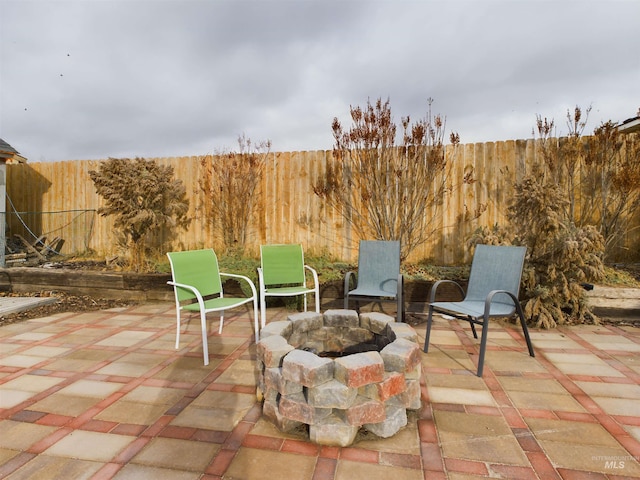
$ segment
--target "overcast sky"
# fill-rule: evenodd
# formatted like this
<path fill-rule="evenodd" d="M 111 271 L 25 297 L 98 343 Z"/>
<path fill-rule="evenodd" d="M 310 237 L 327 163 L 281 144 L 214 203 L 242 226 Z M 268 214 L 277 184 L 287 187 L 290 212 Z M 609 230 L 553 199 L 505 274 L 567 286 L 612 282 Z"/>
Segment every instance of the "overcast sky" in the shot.
<path fill-rule="evenodd" d="M 413 0 L 82 0 L 0 0 L 0 136 L 31 162 L 126 157 L 189 156 L 238 149 L 237 138 L 243 133 L 254 141 L 272 140 L 272 151 L 320 150 L 333 148 L 331 122 L 336 116 L 348 127 L 350 105 L 366 106 L 367 99 L 389 98 L 394 119 L 425 117 L 428 97 L 435 99 L 431 110 L 446 117 L 448 131 L 457 131 L 464 143 L 531 138 L 537 114 L 555 119 L 559 136 L 567 133 L 566 113 L 577 105 L 592 108 L 587 131 L 610 119 L 617 123 L 636 115 L 640 106 L 640 0 L 565 0 L 441 1 Z"/>

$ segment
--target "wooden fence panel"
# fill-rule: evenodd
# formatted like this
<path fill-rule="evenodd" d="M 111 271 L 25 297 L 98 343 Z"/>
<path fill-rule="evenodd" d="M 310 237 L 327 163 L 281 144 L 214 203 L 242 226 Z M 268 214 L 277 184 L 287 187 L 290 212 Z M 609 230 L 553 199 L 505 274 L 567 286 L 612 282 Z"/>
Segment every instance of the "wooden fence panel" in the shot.
<path fill-rule="evenodd" d="M 534 162 L 539 162 L 536 140 L 509 141 L 447 146 L 445 154 L 452 164 L 451 189 L 435 212 L 435 224 L 441 232 L 415 250 L 408 260 L 415 261 L 428 258 L 437 263 L 454 264 L 470 261 L 466 242 L 471 233 L 480 226 L 491 226 L 505 222 L 506 207 L 514 184 L 528 172 Z M 357 258 L 357 237 L 339 211 L 329 206 L 313 192 L 313 183 L 325 174 L 332 151 L 270 152 L 266 161 L 263 179 L 256 194 L 256 212 L 248 233 L 249 253 L 257 256 L 259 244 L 301 242 L 308 254 L 327 254 L 337 259 L 353 261 Z M 97 210 L 103 202 L 96 193 L 88 172 L 98 168 L 99 160 L 7 165 L 7 192 L 15 209 L 21 212 L 42 212 L 30 217 L 30 228 L 38 235 L 60 229 L 61 216 L 46 212 Z M 190 204 L 189 214 L 193 220 L 186 231 L 178 233 L 170 248 L 187 249 L 207 247 L 222 248 L 221 236 L 207 221 L 203 209 L 208 201 L 199 185 L 203 174 L 200 156 L 155 159 L 159 164 L 173 167 L 175 176 L 185 184 Z M 91 223 L 86 216 L 84 227 L 65 238 L 65 252 L 80 252 L 87 248 L 101 255 L 111 255 L 117 252 L 112 218 L 93 215 Z M 19 228 L 18 221 L 7 201 L 8 234 Z M 628 243 L 637 250 L 637 235 L 629 238 Z M 487 208 L 478 218 L 474 218 L 477 210 L 482 204 Z M 213 161 L 214 175 L 216 157 L 207 157 Z M 466 173 L 470 181 L 462 183 Z"/>

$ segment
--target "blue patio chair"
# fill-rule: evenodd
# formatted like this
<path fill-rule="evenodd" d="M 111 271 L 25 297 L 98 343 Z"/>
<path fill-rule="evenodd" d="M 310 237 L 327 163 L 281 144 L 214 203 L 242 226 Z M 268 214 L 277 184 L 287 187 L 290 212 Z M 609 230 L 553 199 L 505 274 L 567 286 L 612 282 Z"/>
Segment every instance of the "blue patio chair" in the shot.
<path fill-rule="evenodd" d="M 181 311 L 200 312 L 204 365 L 209 365 L 207 338 L 206 314 L 210 312 L 220 312 L 219 334 L 222 333 L 225 310 L 253 302 L 254 330 L 256 343 L 259 339 L 257 293 L 253 282 L 246 276 L 220 272 L 216 255 L 212 249 L 186 251 L 166 253 L 170 262 L 172 274 L 172 281 L 166 282 L 174 287 L 177 320 L 176 341 L 175 349 L 179 349 L 179 344 L 181 320 Z M 233 278 L 247 282 L 252 292 L 252 297 L 232 297 L 224 295 L 221 276 Z"/>
<path fill-rule="evenodd" d="M 456 282 L 449 280 L 440 280 L 433 285 L 430 294 L 424 352 L 428 352 L 433 312 L 445 313 L 455 319 L 465 320 L 470 323 L 474 338 L 478 339 L 475 325 L 482 325 L 482 331 L 477 372 L 477 377 L 482 377 L 488 330 L 490 317 L 510 317 L 517 313 L 520 321 L 530 356 L 535 357 L 522 308 L 518 299 L 521 278 L 526 251 L 526 247 L 477 245 L 474 253 L 466 295 L 462 287 Z M 438 287 L 446 283 L 455 284 L 464 300 L 456 302 L 435 302 Z"/>
<path fill-rule="evenodd" d="M 354 271 L 347 272 L 344 282 L 344 308 L 349 309 L 349 300 L 353 299 L 357 306 L 361 300 L 374 301 L 392 300 L 397 302 L 397 321 L 404 321 L 403 284 L 403 276 L 400 272 L 400 241 L 360 241 L 359 245 L 358 268 L 357 275 Z M 357 287 L 352 289 L 352 279 Z"/>

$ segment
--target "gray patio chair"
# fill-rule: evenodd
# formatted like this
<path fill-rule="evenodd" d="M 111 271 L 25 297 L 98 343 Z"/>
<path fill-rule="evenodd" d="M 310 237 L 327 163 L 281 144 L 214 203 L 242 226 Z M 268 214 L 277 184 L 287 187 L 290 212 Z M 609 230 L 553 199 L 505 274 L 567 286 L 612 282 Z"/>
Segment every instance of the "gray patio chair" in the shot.
<path fill-rule="evenodd" d="M 474 338 L 478 339 L 475 325 L 482 326 L 477 376 L 482 377 L 488 330 L 490 317 L 510 317 L 517 313 L 523 330 L 530 356 L 535 356 L 518 296 L 526 251 L 526 247 L 477 245 L 474 253 L 466 296 L 462 287 L 456 282 L 449 280 L 440 280 L 433 285 L 430 294 L 424 352 L 428 352 L 433 312 L 440 312 L 457 319 L 465 320 L 470 323 Z M 454 302 L 436 302 L 436 292 L 439 286 L 446 283 L 455 284 L 465 300 Z"/>
<path fill-rule="evenodd" d="M 392 300 L 397 301 L 397 321 L 404 321 L 403 284 L 403 276 L 400 272 L 400 241 L 360 241 L 359 246 L 358 269 L 357 274 L 352 271 L 346 273 L 344 284 L 344 308 L 348 310 L 350 297 L 354 300 L 357 306 L 361 300 L 374 301 Z M 354 279 L 356 288 L 352 289 L 351 283 Z"/>

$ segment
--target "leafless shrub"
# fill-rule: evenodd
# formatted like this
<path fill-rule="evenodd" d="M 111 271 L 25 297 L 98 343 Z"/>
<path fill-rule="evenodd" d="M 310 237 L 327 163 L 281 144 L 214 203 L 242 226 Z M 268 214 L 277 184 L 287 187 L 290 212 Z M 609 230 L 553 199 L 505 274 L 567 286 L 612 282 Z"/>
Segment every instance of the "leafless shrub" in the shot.
<path fill-rule="evenodd" d="M 313 185 L 315 194 L 324 199 L 332 206 L 340 210 L 344 218 L 362 238 L 375 238 L 381 240 L 400 240 L 403 260 L 419 245 L 426 241 L 438 229 L 434 220 L 446 194 L 452 189 L 450 176 L 451 164 L 444 154 L 445 120 L 439 115 L 431 116 L 431 98 L 428 116 L 424 119 L 413 122 L 407 117 L 401 119 L 402 139 L 401 145 L 396 145 L 397 126 L 391 115 L 390 101 L 383 102 L 379 98 L 373 106 L 368 100 L 366 108 L 351 107 L 350 113 L 353 126 L 346 131 L 336 117 L 332 124 L 334 140 L 333 158 L 328 162 L 326 176 Z M 455 146 L 460 142 L 458 134 L 451 134 L 451 141 Z"/>

